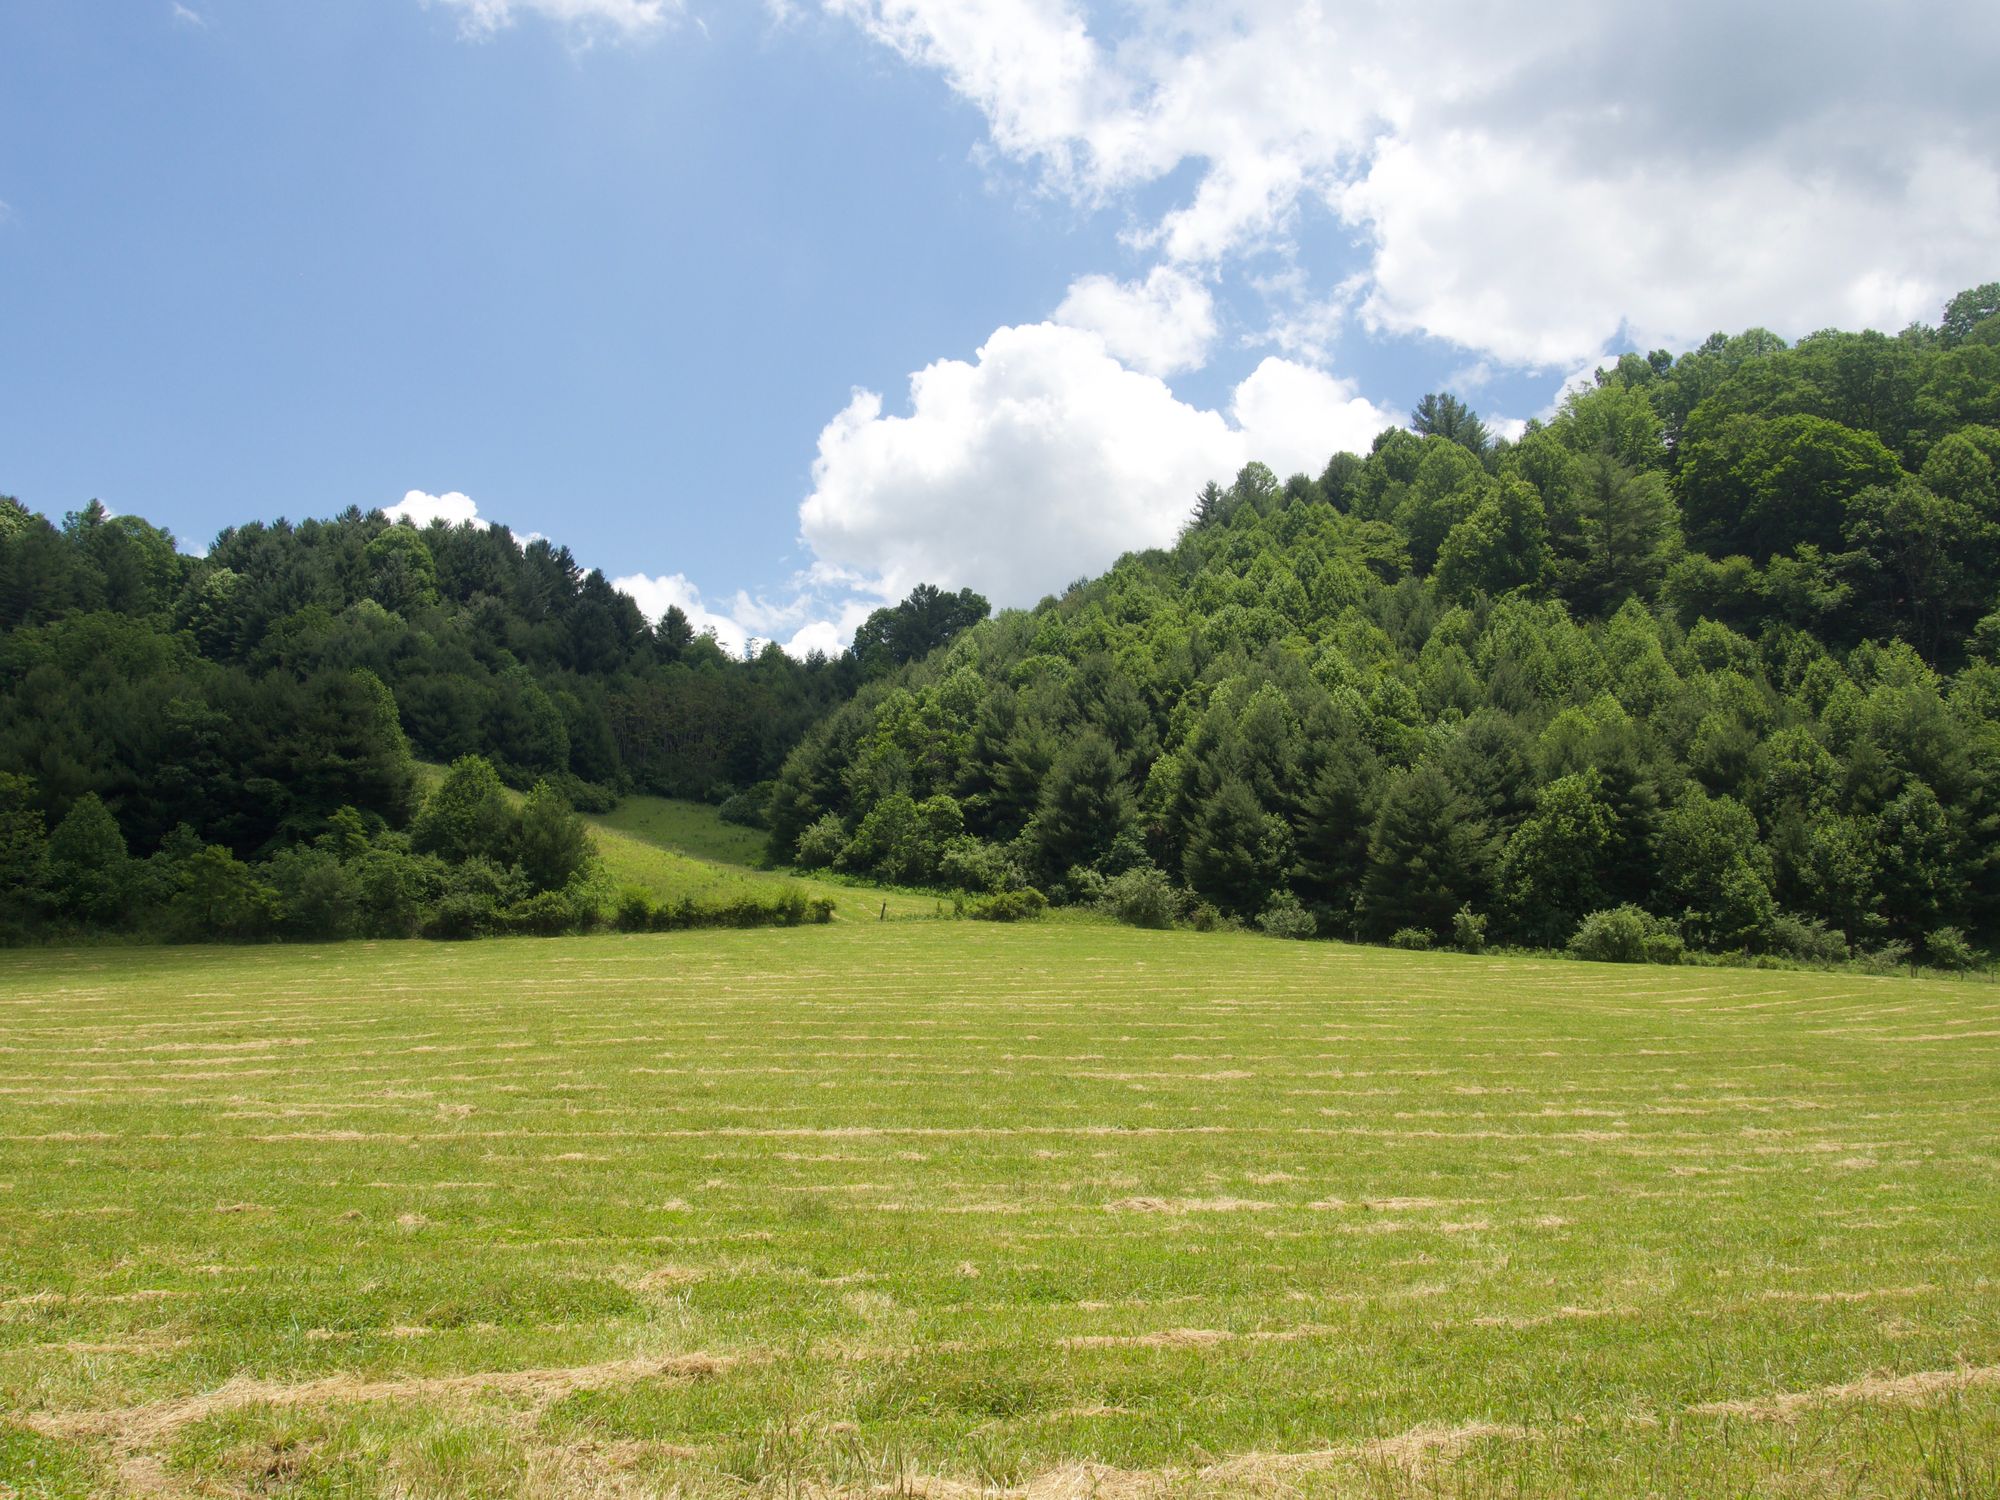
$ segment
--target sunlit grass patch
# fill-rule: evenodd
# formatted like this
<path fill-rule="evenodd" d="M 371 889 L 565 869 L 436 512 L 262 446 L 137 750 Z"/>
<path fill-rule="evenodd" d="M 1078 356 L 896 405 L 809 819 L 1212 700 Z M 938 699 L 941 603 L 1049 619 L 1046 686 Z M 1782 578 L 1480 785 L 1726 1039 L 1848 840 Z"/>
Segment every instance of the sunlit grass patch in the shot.
<path fill-rule="evenodd" d="M 2000 994 L 1989 987 L 1849 975 L 1624 969 L 1085 926 L 851 922 L 831 928 L 427 944 L 0 954 L 0 1463 L 0 1480 L 22 1494 L 367 1495 L 881 1494 L 1462 1496 L 1787 1494 L 1990 1495 L 2000 1411 Z"/>

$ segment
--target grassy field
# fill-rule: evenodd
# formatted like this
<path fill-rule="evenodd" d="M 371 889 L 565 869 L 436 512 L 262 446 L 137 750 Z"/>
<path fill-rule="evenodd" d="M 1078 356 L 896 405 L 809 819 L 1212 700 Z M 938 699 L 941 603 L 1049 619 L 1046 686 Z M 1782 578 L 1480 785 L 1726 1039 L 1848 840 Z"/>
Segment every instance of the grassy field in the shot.
<path fill-rule="evenodd" d="M 831 928 L 572 939 L 0 955 L 0 1495 L 383 1496 L 1101 1495 L 1506 1496 L 1994 1496 L 2000 1483 L 2000 988 L 1844 975 L 1606 968 L 1080 926 L 859 923 Z"/>
<path fill-rule="evenodd" d="M 611 813 L 585 816 L 607 877 L 615 887 L 636 886 L 650 890 L 663 905 L 691 899 L 706 905 L 722 905 L 746 898 L 766 897 L 787 887 L 801 888 L 809 899 L 825 898 L 835 903 L 834 922 L 849 922 L 932 917 L 949 908 L 936 894 L 882 887 L 866 881 L 762 868 L 767 837 L 761 832 L 724 822 L 713 805 L 635 794 L 624 797 Z M 428 795 L 443 778 L 448 768 L 434 763 L 418 762 L 419 783 Z M 506 794 L 517 803 L 523 794 L 510 789 Z"/>
<path fill-rule="evenodd" d="M 587 817 L 607 874 L 616 885 L 643 885 L 668 903 L 689 897 L 705 903 L 722 903 L 795 885 L 810 897 L 834 900 L 836 921 L 877 921 L 883 918 L 931 917 L 941 909 L 936 894 L 893 890 L 858 881 L 850 883 L 755 867 L 763 859 L 764 834 L 723 822 L 713 806 L 642 795 L 626 796 L 612 813 Z"/>

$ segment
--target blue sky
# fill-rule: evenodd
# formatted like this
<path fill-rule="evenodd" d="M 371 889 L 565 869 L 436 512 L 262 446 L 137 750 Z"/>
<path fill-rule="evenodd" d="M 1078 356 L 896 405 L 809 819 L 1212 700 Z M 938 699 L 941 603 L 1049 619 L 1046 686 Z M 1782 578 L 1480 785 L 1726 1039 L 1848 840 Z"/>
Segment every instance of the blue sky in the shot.
<path fill-rule="evenodd" d="M 226 523 L 394 505 L 415 491 L 562 541 L 656 609 L 681 601 L 725 634 L 834 645 L 864 609 L 924 578 L 1020 603 L 1168 534 L 1196 484 L 1250 457 L 1310 470 L 1447 384 L 1497 419 L 1534 416 L 1574 373 L 1628 343 L 1684 348 L 1715 328 L 1898 325 L 2000 271 L 1993 19 L 1984 6 L 1912 6 L 1891 28 L 1867 7 L 1814 6 L 1815 29 L 1741 25 L 1724 6 L 1668 35 L 1585 6 L 1427 8 L 1424 22 L 1386 6 L 1124 4 L 1098 13 L 1062 0 L 738 0 L 349 0 L 337 5 L 16 0 L 0 14 L 0 489 L 54 515 L 94 498 L 160 522 L 197 547 Z M 1866 105 L 1825 92 L 1851 76 Z"/>

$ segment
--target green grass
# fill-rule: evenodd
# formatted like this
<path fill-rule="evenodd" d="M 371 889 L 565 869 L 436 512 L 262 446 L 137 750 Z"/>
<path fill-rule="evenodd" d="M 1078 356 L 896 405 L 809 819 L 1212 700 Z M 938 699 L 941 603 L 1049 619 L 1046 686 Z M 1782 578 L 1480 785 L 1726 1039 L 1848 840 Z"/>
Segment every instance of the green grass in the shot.
<path fill-rule="evenodd" d="M 0 954 L 0 1495 L 543 1496 L 948 1493 L 1400 1496 L 1994 1496 L 2000 1473 L 2000 990 L 1925 980 L 1498 960 L 1091 926 L 912 923 L 584 939 Z"/>
<path fill-rule="evenodd" d="M 950 900 L 932 892 L 886 887 L 864 880 L 834 875 L 812 875 L 764 866 L 765 834 L 722 821 L 716 808 L 702 803 L 635 794 L 625 797 L 610 814 L 585 815 L 609 880 L 616 887 L 641 886 L 667 906 L 686 899 L 718 905 L 767 896 L 791 886 L 801 888 L 808 898 L 834 901 L 836 922 L 929 918 L 950 910 Z M 426 795 L 442 781 L 448 767 L 417 761 L 418 780 Z M 524 794 L 508 788 L 505 794 L 518 804 Z"/>
<path fill-rule="evenodd" d="M 950 907 L 934 893 L 892 889 L 866 882 L 823 878 L 790 871 L 757 868 L 763 857 L 764 834 L 723 822 L 716 809 L 704 804 L 640 795 L 627 796 L 612 813 L 587 817 L 607 873 L 615 884 L 644 886 L 668 903 L 686 898 L 721 903 L 797 885 L 810 897 L 834 900 L 836 921 L 878 921 L 888 918 L 930 917 Z"/>
<path fill-rule="evenodd" d="M 759 867 L 765 863 L 766 834 L 724 821 L 715 807 L 702 803 L 644 795 L 627 795 L 613 812 L 591 819 L 600 831 L 625 835 L 690 857 L 744 867 Z"/>

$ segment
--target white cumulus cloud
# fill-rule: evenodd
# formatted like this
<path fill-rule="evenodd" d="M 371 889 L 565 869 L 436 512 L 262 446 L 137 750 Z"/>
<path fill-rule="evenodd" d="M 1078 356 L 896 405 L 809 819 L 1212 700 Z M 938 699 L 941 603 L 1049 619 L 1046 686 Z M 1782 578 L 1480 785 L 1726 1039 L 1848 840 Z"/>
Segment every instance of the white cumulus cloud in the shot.
<path fill-rule="evenodd" d="M 1054 314 L 1054 321 L 1098 333 L 1113 356 L 1143 373 L 1162 377 L 1202 367 L 1218 331 L 1213 296 L 1200 281 L 1171 266 L 1154 267 L 1143 281 L 1121 282 L 1107 275 L 1089 275 L 1074 281 Z"/>
<path fill-rule="evenodd" d="M 454 491 L 439 496 L 412 488 L 398 504 L 383 508 L 383 513 L 392 523 L 406 519 L 420 528 L 436 521 L 451 526 L 467 524 L 479 529 L 486 529 L 489 523 L 478 515 L 476 503 L 463 493 Z"/>
<path fill-rule="evenodd" d="M 670 607 L 679 606 L 697 633 L 713 633 L 719 645 L 733 655 L 741 654 L 747 642 L 777 641 L 789 655 L 802 659 L 816 649 L 832 656 L 845 649 L 867 615 L 887 601 L 873 594 L 853 594 L 854 580 L 845 577 L 827 578 L 810 572 L 794 580 L 794 594 L 777 604 L 739 590 L 725 603 L 711 604 L 698 586 L 681 573 L 666 575 L 635 574 L 611 579 L 612 587 L 632 597 L 647 617 L 657 624 Z"/>
<path fill-rule="evenodd" d="M 750 633 L 728 615 L 711 611 L 703 600 L 701 589 L 680 573 L 668 575 L 634 574 L 611 579 L 613 588 L 633 598 L 647 618 L 657 623 L 671 607 L 678 606 L 687 617 L 697 633 L 712 632 L 720 645 L 732 654 L 740 653 Z"/>
<path fill-rule="evenodd" d="M 1184 403 L 1160 380 L 1121 365 L 1093 332 L 1047 323 L 998 329 L 971 361 L 940 360 L 911 377 L 908 415 L 885 414 L 881 396 L 862 390 L 820 433 L 813 491 L 800 508 L 802 536 L 823 562 L 877 579 L 882 593 L 896 598 L 917 582 L 979 589 L 999 605 L 1024 605 L 1079 575 L 1099 570 L 1127 550 L 1170 542 L 1206 480 L 1228 481 L 1245 462 L 1259 458 L 1280 473 L 1318 470 L 1338 448 L 1365 448 L 1376 432 L 1398 420 L 1359 397 L 1351 383 L 1291 361 L 1269 357 L 1236 389 L 1228 415 Z"/>
<path fill-rule="evenodd" d="M 1999 229 L 2000 31 L 1985 0 L 1925 0 L 1891 8 L 1855 0 L 1696 0 L 1672 10 L 1561 0 L 1533 6 L 1449 0 L 1413 8 L 1396 0 L 1133 0 L 1091 9 L 1070 0 L 821 0 L 909 62 L 934 70 L 985 115 L 993 146 L 1081 203 L 1138 202 L 1137 189 L 1189 179 L 1128 236 L 1186 268 L 1295 248 L 1305 212 L 1332 215 L 1353 237 L 1352 260 L 1319 269 L 1320 284 L 1274 297 L 1274 343 L 1308 353 L 1351 295 L 1371 328 L 1443 338 L 1512 366 L 1566 366 L 1597 356 L 1613 338 L 1678 347 L 1759 321 L 1790 337 L 1829 324 L 1895 327 L 1991 276 Z"/>

